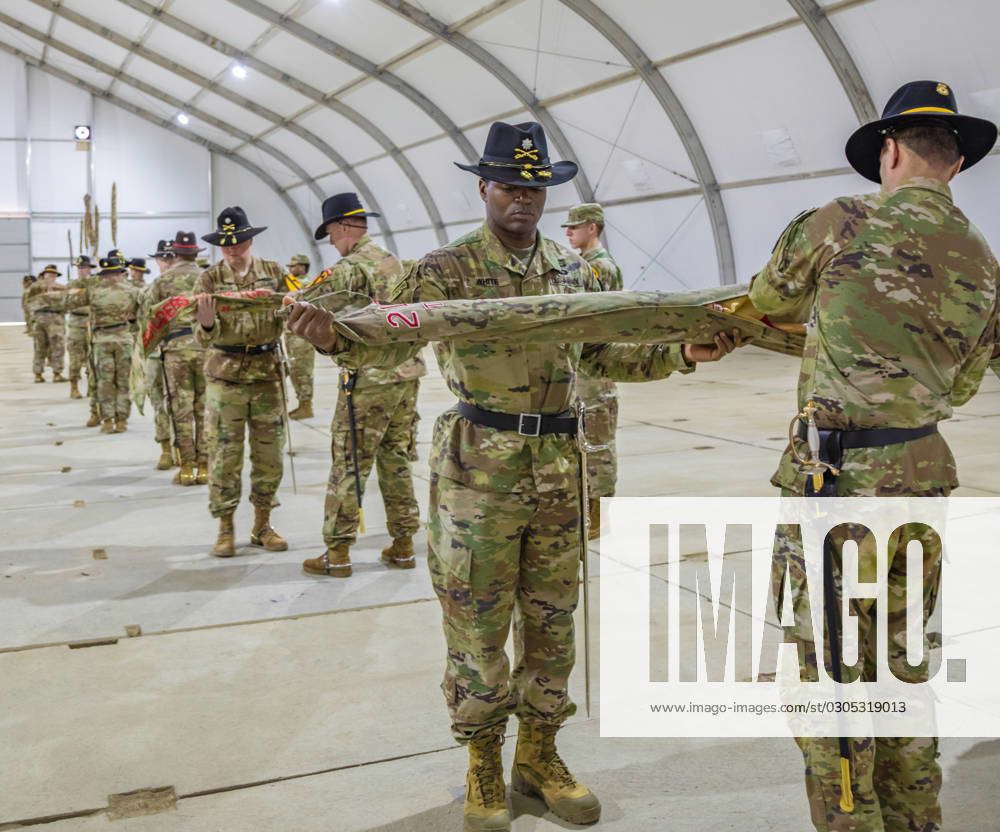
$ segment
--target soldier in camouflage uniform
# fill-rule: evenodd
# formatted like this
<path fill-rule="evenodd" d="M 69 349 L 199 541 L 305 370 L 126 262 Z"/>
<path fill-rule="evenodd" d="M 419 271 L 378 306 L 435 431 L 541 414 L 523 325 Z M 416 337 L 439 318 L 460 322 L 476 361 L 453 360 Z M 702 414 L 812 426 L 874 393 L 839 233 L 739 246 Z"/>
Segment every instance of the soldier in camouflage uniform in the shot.
<path fill-rule="evenodd" d="M 615 383 L 608 379 L 588 377 L 581 373 L 577 381 L 577 393 L 585 410 L 585 429 L 588 443 L 604 449 L 588 453 L 588 468 L 590 539 L 600 537 L 600 497 L 614 497 L 617 478 L 616 434 L 618 419 L 618 400 Z M 600 291 L 620 291 L 624 288 L 621 270 L 608 252 L 601 244 L 600 237 L 604 229 L 604 210 L 598 203 L 586 203 L 571 208 L 566 222 L 562 224 L 570 244 L 589 263 Z"/>
<path fill-rule="evenodd" d="M 25 334 L 30 337 L 33 337 L 33 328 L 32 317 L 28 308 L 27 299 L 28 291 L 36 281 L 35 275 L 25 275 L 22 280 L 22 293 L 21 300 L 22 312 L 25 323 Z"/>
<path fill-rule="evenodd" d="M 194 335 L 194 306 L 187 306 L 171 320 L 169 330 L 161 343 L 162 366 L 164 393 L 180 461 L 180 468 L 173 480 L 174 484 L 189 486 L 208 483 L 208 445 L 204 422 L 206 384 L 204 368 L 205 348 Z M 179 231 L 168 245 L 173 256 L 167 267 L 146 290 L 146 301 L 150 308 L 168 298 L 191 294 L 202 273 L 195 261 L 199 249 L 195 233 Z"/>
<path fill-rule="evenodd" d="M 312 418 L 314 414 L 312 406 L 314 379 L 315 350 L 308 342 L 290 333 L 282 336 L 288 362 L 288 372 L 297 400 L 297 407 L 289 413 L 289 418 L 297 420 Z M 287 293 L 298 291 L 303 288 L 303 280 L 307 275 L 310 265 L 308 255 L 294 255 L 286 266 L 288 271 L 284 279 L 283 291 Z"/>
<path fill-rule="evenodd" d="M 415 567 L 413 537 L 419 529 L 419 511 L 413 488 L 411 458 L 419 380 L 427 369 L 418 355 L 393 368 L 342 369 L 338 400 L 332 423 L 331 469 L 327 487 L 323 529 L 326 552 L 317 558 L 307 559 L 302 566 L 308 573 L 347 578 L 352 572 L 349 550 L 356 540 L 360 511 L 357 495 L 363 490 L 372 466 L 376 465 L 392 544 L 381 552 L 383 562 L 398 569 Z M 367 217 L 380 215 L 365 210 L 354 192 L 332 196 L 323 202 L 323 219 L 315 234 L 316 239 L 327 237 L 343 258 L 310 287 L 310 295 L 341 291 L 343 308 L 371 300 L 386 303 L 390 288 L 401 281 L 404 271 L 399 260 L 374 242 L 367 232 Z"/>
<path fill-rule="evenodd" d="M 485 342 L 453 341 L 436 344 L 441 371 L 460 403 L 438 418 L 433 439 L 428 558 L 434 587 L 442 605 L 448 661 L 443 686 L 456 740 L 469 745 L 465 830 L 509 830 L 500 748 L 509 714 L 516 713 L 520 721 L 513 775 L 514 788 L 543 798 L 553 812 L 571 822 L 590 823 L 601 814 L 598 799 L 570 773 L 555 749 L 555 733 L 575 709 L 566 687 L 574 662 L 574 623 L 582 542 L 579 463 L 575 440 L 576 418 L 570 409 L 577 369 L 623 381 L 643 381 L 694 370 L 694 361 L 719 358 L 734 346 L 724 335 L 713 346 L 605 344 L 525 344 L 514 338 Z M 430 305 L 446 299 L 582 293 L 597 288 L 587 261 L 537 233 L 547 186 L 569 181 L 578 170 L 572 162 L 549 163 L 544 133 L 538 124 L 493 124 L 481 164 L 461 167 L 477 174 L 488 218 L 483 226 L 421 260 L 390 290 L 389 303 L 421 302 Z M 291 308 L 289 326 L 346 366 L 394 366 L 415 354 L 420 345 L 375 348 L 349 343 L 332 328 L 333 315 L 307 303 Z M 504 649 L 513 620 L 515 653 L 513 672 Z M 416 314 L 390 322 L 400 330 L 420 325 Z"/>
<path fill-rule="evenodd" d="M 51 367 L 53 375 L 52 382 L 62 382 L 67 380 L 63 375 L 65 345 L 64 294 L 66 287 L 55 282 L 61 274 L 55 265 L 47 265 L 42 271 L 34 285 L 29 288 L 25 300 L 28 309 L 31 315 L 34 346 L 33 368 L 36 383 L 44 383 L 43 373 L 46 362 Z"/>
<path fill-rule="evenodd" d="M 172 429 L 166 401 L 163 376 L 163 355 L 158 349 L 145 359 L 145 392 L 153 408 L 154 422 L 154 439 L 160 447 L 161 453 L 156 466 L 156 470 L 168 470 L 177 464 L 172 443 Z M 174 255 L 166 240 L 158 240 L 156 251 L 148 255 L 156 264 L 160 275 L 167 271 L 173 263 Z M 143 293 L 142 317 L 144 320 L 152 305 L 149 301 L 149 289 Z"/>
<path fill-rule="evenodd" d="M 146 265 L 146 258 L 137 257 L 128 261 L 129 273 L 129 281 L 137 288 L 142 289 L 146 288 L 145 276 L 151 271 Z"/>
<path fill-rule="evenodd" d="M 978 162 L 993 146 L 997 130 L 991 123 L 956 114 L 955 98 L 946 84 L 917 82 L 905 85 L 891 99 L 882 119 L 859 129 L 848 144 L 848 158 L 858 172 L 883 186 L 878 193 L 842 198 L 797 217 L 783 233 L 765 269 L 754 279 L 749 296 L 759 310 L 809 322 L 799 385 L 799 407 L 813 403 L 817 425 L 841 436 L 843 459 L 824 459 L 842 470 L 839 476 L 826 475 L 820 496 L 946 496 L 958 485 L 954 457 L 936 426 L 975 393 L 997 345 L 997 312 L 1000 269 L 984 238 L 954 204 L 948 183 L 958 171 Z M 941 830 L 940 781 L 937 738 L 854 737 L 849 740 L 854 812 L 844 811 L 837 738 L 798 738 L 806 763 L 806 784 L 815 829 L 864 832 Z M 897 677 L 917 682 L 927 679 L 927 660 L 915 670 L 906 664 L 906 642 L 893 635 L 905 630 L 905 612 L 892 601 L 905 596 L 905 541 L 889 553 L 889 660 Z M 814 494 L 789 447 L 772 481 L 787 496 Z M 924 632 L 936 598 L 941 572 L 941 547 L 924 547 Z M 798 614 L 794 577 L 804 569 L 801 542 L 790 527 L 781 527 L 775 549 L 788 560 Z M 852 616 L 857 616 L 859 645 L 869 644 L 874 602 L 851 600 Z M 817 667 L 815 643 L 802 639 L 803 668 Z M 862 549 L 861 574 L 875 574 Z M 799 438 L 794 449 L 805 460 L 811 455 Z M 780 603 L 783 587 L 772 588 Z"/>
<path fill-rule="evenodd" d="M 66 314 L 66 347 L 69 359 L 70 397 L 74 399 L 82 398 L 79 387 L 82 369 L 86 368 L 88 382 L 87 387 L 92 406 L 92 413 L 96 407 L 89 363 L 90 336 L 89 331 L 89 308 L 75 308 Z M 85 288 L 91 279 L 93 265 L 88 255 L 79 255 L 74 262 L 77 273 L 76 279 L 69 282 L 69 288 Z"/>
<path fill-rule="evenodd" d="M 199 293 L 195 334 L 199 342 L 207 348 L 205 365 L 206 385 L 205 417 L 209 452 L 209 510 L 220 522 L 218 538 L 211 554 L 221 558 L 235 556 L 233 517 L 239 502 L 244 454 L 244 437 L 247 433 L 251 463 L 251 502 L 256 510 L 250 543 L 274 551 L 287 550 L 287 543 L 270 525 L 270 513 L 277 503 L 276 494 L 282 478 L 285 435 L 283 417 L 284 393 L 278 346 L 283 326 L 272 310 L 218 313 L 211 293 L 253 290 L 281 293 L 285 272 L 277 262 L 261 260 L 251 255 L 252 238 L 267 228 L 251 226 L 243 209 L 235 206 L 224 209 L 218 216 L 217 230 L 201 238 L 221 248 L 224 260 L 200 274 L 194 290 Z"/>
<path fill-rule="evenodd" d="M 131 402 L 129 383 L 133 342 L 131 324 L 138 316 L 141 298 L 139 291 L 124 278 L 128 263 L 119 255 L 113 252 L 99 261 L 100 269 L 97 278 L 90 280 L 86 286 L 69 290 L 68 310 L 90 306 L 93 357 L 96 376 L 97 398 L 103 433 L 121 433 L 126 431 Z"/>

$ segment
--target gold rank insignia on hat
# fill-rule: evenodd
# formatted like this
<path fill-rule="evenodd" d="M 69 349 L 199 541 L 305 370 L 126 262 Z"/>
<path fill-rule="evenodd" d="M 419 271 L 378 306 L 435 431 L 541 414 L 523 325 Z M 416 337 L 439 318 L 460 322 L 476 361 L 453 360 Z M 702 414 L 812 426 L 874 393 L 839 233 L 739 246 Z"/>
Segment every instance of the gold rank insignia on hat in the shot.
<path fill-rule="evenodd" d="M 950 90 L 948 86 L 944 83 L 938 83 L 936 89 L 937 93 L 943 96 L 947 96 L 950 94 Z"/>

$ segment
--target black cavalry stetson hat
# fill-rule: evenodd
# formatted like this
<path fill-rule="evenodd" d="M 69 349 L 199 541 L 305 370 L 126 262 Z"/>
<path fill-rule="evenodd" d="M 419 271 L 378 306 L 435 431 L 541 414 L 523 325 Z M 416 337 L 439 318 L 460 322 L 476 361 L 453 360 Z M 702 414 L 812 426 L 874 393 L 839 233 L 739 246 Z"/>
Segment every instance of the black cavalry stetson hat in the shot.
<path fill-rule="evenodd" d="M 965 158 L 962 170 L 968 169 L 984 158 L 994 146 L 997 138 L 997 127 L 992 122 L 959 113 L 955 96 L 950 86 L 942 82 L 926 80 L 907 83 L 897 90 L 887 103 L 881 119 L 862 126 L 848 140 L 845 150 L 849 162 L 861 175 L 876 183 L 881 182 L 879 161 L 884 140 L 895 130 L 918 123 L 936 121 L 953 130 L 957 138 L 960 151 Z"/>
<path fill-rule="evenodd" d="M 129 268 L 139 270 L 147 274 L 150 270 L 146 265 L 146 261 L 145 258 L 136 257 L 129 260 L 127 264 Z"/>
<path fill-rule="evenodd" d="M 198 246 L 195 231 L 177 231 L 173 240 L 166 242 L 165 251 L 169 254 L 196 254 L 206 249 Z"/>
<path fill-rule="evenodd" d="M 356 193 L 350 192 L 335 195 L 325 199 L 322 205 L 322 222 L 317 228 L 314 234 L 315 240 L 321 240 L 327 236 L 326 225 L 337 220 L 348 217 L 381 217 L 379 213 L 365 210 Z"/>
<path fill-rule="evenodd" d="M 102 275 L 125 271 L 128 267 L 127 261 L 118 249 L 112 249 L 105 258 L 101 258 L 99 262 L 100 271 L 97 274 Z"/>
<path fill-rule="evenodd" d="M 534 122 L 512 125 L 502 122 L 494 122 L 491 126 L 482 157 L 477 165 L 454 164 L 487 180 L 527 187 L 547 187 L 561 184 L 574 178 L 579 170 L 576 163 L 568 161 L 551 163 L 548 154 L 546 137 L 541 126 Z"/>
<path fill-rule="evenodd" d="M 158 241 L 155 252 L 146 255 L 151 258 L 173 258 L 174 254 L 170 247 L 170 243 L 167 241 L 162 239 Z"/>
<path fill-rule="evenodd" d="M 93 267 L 93 263 L 88 255 L 82 254 L 77 256 L 73 264 L 78 267 Z"/>
<path fill-rule="evenodd" d="M 223 209 L 217 219 L 217 231 L 202 236 L 201 239 L 213 245 L 224 247 L 236 245 L 252 238 L 267 229 L 267 227 L 255 227 L 251 225 L 244 210 L 238 206 L 232 206 Z M 178 250 L 175 244 L 171 244 L 174 250 Z"/>

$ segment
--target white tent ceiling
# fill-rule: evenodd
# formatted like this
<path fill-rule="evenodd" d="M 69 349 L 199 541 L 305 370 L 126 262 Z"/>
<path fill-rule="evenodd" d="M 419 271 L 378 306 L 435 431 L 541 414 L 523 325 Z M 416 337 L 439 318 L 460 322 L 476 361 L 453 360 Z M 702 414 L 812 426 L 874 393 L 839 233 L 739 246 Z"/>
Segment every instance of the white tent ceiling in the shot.
<path fill-rule="evenodd" d="M 334 0 L 4 0 L 0 5 L 0 47 L 35 67 L 77 84 L 103 100 L 193 139 L 248 169 L 282 198 L 306 233 L 315 223 L 318 201 L 333 188 L 351 188 L 383 216 L 380 231 L 391 246 L 400 238 L 443 243 L 480 216 L 466 177 L 450 163 L 477 158 L 490 121 L 535 119 L 546 127 L 553 156 L 578 160 L 582 173 L 574 183 L 553 190 L 550 209 L 593 198 L 621 209 L 609 232 L 684 282 L 654 252 L 691 226 L 690 238 L 709 252 L 717 280 L 734 283 L 760 249 L 743 243 L 758 234 L 767 234 L 813 191 L 794 184 L 822 178 L 847 186 L 842 143 L 859 120 L 869 118 L 901 81 L 926 77 L 943 78 L 956 87 L 966 108 L 994 118 L 1000 114 L 1000 62 L 996 61 L 992 35 L 1000 26 L 1000 5 L 993 0 L 956 0 L 945 8 L 934 0 L 517 0 Z M 777 212 L 773 223 L 760 223 L 769 205 Z M 640 209 L 656 202 L 656 217 Z"/>

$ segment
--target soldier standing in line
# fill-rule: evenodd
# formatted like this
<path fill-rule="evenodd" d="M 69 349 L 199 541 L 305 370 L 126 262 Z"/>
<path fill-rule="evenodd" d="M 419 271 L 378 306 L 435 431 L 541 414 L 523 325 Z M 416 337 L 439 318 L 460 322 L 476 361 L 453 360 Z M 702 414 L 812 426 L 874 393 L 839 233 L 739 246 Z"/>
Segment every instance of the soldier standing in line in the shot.
<path fill-rule="evenodd" d="M 137 288 L 142 289 L 146 288 L 145 275 L 151 271 L 146 265 L 146 258 L 137 257 L 133 258 L 128 261 L 129 273 L 129 281 Z"/>
<path fill-rule="evenodd" d="M 297 407 L 289 413 L 289 418 L 297 420 L 312 418 L 314 414 L 312 404 L 313 399 L 315 351 L 310 343 L 290 333 L 286 333 L 284 338 L 289 366 L 289 375 L 296 394 Z M 302 279 L 307 275 L 310 265 L 308 256 L 299 254 L 293 256 L 287 265 L 288 273 L 285 277 L 284 291 L 289 292 L 300 290 L 303 285 Z"/>
<path fill-rule="evenodd" d="M 211 554 L 221 558 L 235 556 L 233 516 L 239 503 L 244 455 L 244 437 L 247 433 L 251 463 L 251 501 L 256 511 L 250 542 L 274 552 L 287 550 L 287 543 L 269 524 L 283 472 L 282 454 L 285 440 L 283 382 L 278 347 L 283 325 L 271 310 L 233 311 L 218 316 L 213 293 L 249 290 L 281 292 L 285 274 L 279 263 L 259 259 L 251 255 L 252 239 L 267 227 L 252 227 L 242 207 L 227 207 L 218 215 L 217 230 L 202 237 L 204 241 L 221 248 L 223 260 L 200 274 L 196 286 L 198 297 L 195 337 L 207 348 L 205 365 L 206 385 L 205 419 L 209 451 L 209 510 L 220 522 L 218 538 Z"/>
<path fill-rule="evenodd" d="M 580 373 L 577 382 L 577 393 L 584 408 L 586 437 L 589 444 L 606 448 L 588 453 L 589 537 L 594 540 L 600 536 L 600 497 L 614 497 L 617 480 L 617 457 L 615 441 L 618 419 L 618 400 L 615 383 L 611 380 Z M 577 250 L 590 265 L 599 291 L 622 291 L 623 283 L 621 269 L 601 244 L 600 237 L 604 229 L 604 210 L 598 203 L 584 203 L 571 209 L 566 222 L 562 224 L 571 247 Z"/>
<path fill-rule="evenodd" d="M 176 465 L 178 461 L 174 457 L 170 420 L 170 415 L 167 409 L 163 375 L 163 360 L 162 353 L 159 348 L 145 359 L 145 371 L 146 395 L 153 407 L 154 421 L 154 438 L 162 450 L 156 466 L 156 470 L 168 470 Z M 174 256 L 166 240 L 159 240 L 155 252 L 148 255 L 157 266 L 160 275 L 164 274 L 174 262 Z M 142 316 L 144 319 L 151 305 L 149 301 L 150 286 L 143 294 L 143 305 Z"/>
<path fill-rule="evenodd" d="M 165 397 L 180 459 L 180 469 L 173 479 L 174 484 L 189 486 L 208 483 L 208 450 L 204 419 L 206 385 L 204 368 L 205 348 L 193 334 L 195 307 L 191 305 L 182 310 L 170 321 L 170 328 L 160 344 Z M 195 262 L 199 249 L 195 233 L 179 231 L 168 245 L 173 257 L 146 291 L 146 302 L 150 308 L 169 298 L 193 293 L 202 271 Z"/>
<path fill-rule="evenodd" d="M 771 482 L 789 496 L 947 496 L 958 484 L 955 461 L 937 425 L 974 394 L 997 346 L 1000 268 L 983 237 L 953 202 L 948 181 L 983 158 L 994 145 L 998 130 L 991 122 L 958 114 L 955 97 L 948 85 L 928 80 L 906 84 L 890 99 L 882 118 L 859 129 L 846 144 L 847 159 L 860 174 L 882 186 L 878 193 L 840 198 L 796 218 L 782 234 L 766 267 L 753 279 L 749 298 L 762 313 L 789 315 L 809 324 L 799 386 L 799 436 L 786 451 Z M 836 832 L 935 831 L 942 829 L 937 738 L 855 737 L 847 739 L 849 778 L 843 782 L 838 738 L 797 738 L 806 762 L 806 785 L 814 828 Z M 906 543 L 903 539 L 888 555 L 888 659 L 895 677 L 916 683 L 927 680 L 929 644 L 923 647 L 924 663 L 914 669 L 906 659 Z M 840 472 L 826 471 L 819 491 L 796 462 L 812 456 L 804 439 L 807 408 L 821 431 L 821 460 Z M 797 616 L 800 610 L 802 543 L 791 527 L 779 527 L 775 551 L 787 559 Z M 866 669 L 873 664 L 875 601 L 850 600 Z M 941 577 L 941 546 L 924 545 L 924 633 Z M 798 647 L 803 671 L 814 673 L 819 661 L 816 644 L 803 638 Z M 860 547 L 860 574 L 875 573 Z M 780 609 L 783 587 L 772 587 Z M 833 558 L 835 575 L 841 570 L 839 554 Z"/>
<path fill-rule="evenodd" d="M 64 366 L 65 338 L 64 304 L 66 287 L 55 282 L 61 274 L 55 265 L 47 265 L 42 271 L 34 285 L 29 288 L 25 300 L 31 315 L 34 344 L 34 355 L 33 366 L 36 383 L 44 383 L 43 373 L 46 361 L 51 368 L 53 375 L 52 382 L 63 382 L 68 380 L 61 374 Z"/>
<path fill-rule="evenodd" d="M 510 830 L 500 752 L 509 715 L 516 714 L 520 720 L 512 779 L 516 790 L 541 797 L 556 815 L 575 824 L 597 821 L 601 806 L 592 792 L 575 778 L 557 752 L 554 739 L 561 724 L 576 711 L 566 685 L 575 660 L 574 623 L 582 545 L 577 419 L 571 408 L 577 368 L 622 381 L 645 381 L 694 370 L 696 361 L 717 360 L 740 344 L 720 334 L 713 345 L 529 344 L 512 339 L 488 342 L 442 342 L 434 345 L 448 386 L 461 401 L 437 419 L 433 444 L 428 559 L 433 583 L 442 608 L 448 658 L 442 687 L 452 719 L 453 736 L 470 749 L 464 812 L 466 830 Z M 535 123 L 492 125 L 480 164 L 459 166 L 477 175 L 487 217 L 484 226 L 427 255 L 389 290 L 391 303 L 587 292 L 597 288 L 588 262 L 538 233 L 547 187 L 571 180 L 578 169 L 573 162 L 550 163 L 543 128 Z M 289 311 L 289 327 L 346 366 L 395 366 L 418 351 L 420 344 L 373 348 L 349 343 L 334 330 L 330 313 L 302 302 Z M 514 672 L 504 649 L 514 620 Z"/>
<path fill-rule="evenodd" d="M 361 508 L 358 495 L 362 494 L 373 464 L 377 466 L 379 486 L 383 499 L 392 544 L 382 551 L 382 560 L 389 566 L 412 569 L 415 565 L 413 538 L 420 526 L 418 505 L 414 494 L 410 453 L 420 377 L 426 373 L 426 366 L 418 355 L 390 369 L 342 369 L 338 399 L 331 427 L 331 467 L 324 510 L 323 536 L 327 552 L 303 562 L 305 572 L 334 577 L 349 577 L 352 572 L 349 550 L 356 540 Z M 328 198 L 322 205 L 323 218 L 314 235 L 317 240 L 327 237 L 342 257 L 321 282 L 324 292 L 343 292 L 343 306 L 357 305 L 360 297 L 387 303 L 390 288 L 402 279 L 404 271 L 399 259 L 375 243 L 369 235 L 367 217 L 380 215 L 366 211 L 355 193 L 345 193 Z"/>
<path fill-rule="evenodd" d="M 22 312 L 25 323 L 25 334 L 29 337 L 33 337 L 33 327 L 32 316 L 29 310 L 27 302 L 28 291 L 36 281 L 35 275 L 24 275 L 22 281 L 22 291 L 21 302 Z"/>
<path fill-rule="evenodd" d="M 124 258 L 114 251 L 99 261 L 100 270 L 96 280 L 89 281 L 87 286 L 69 290 L 68 309 L 90 306 L 92 342 L 99 412 L 102 420 L 101 433 L 121 433 L 127 431 L 127 420 L 131 411 L 130 374 L 133 339 L 130 322 L 136 320 L 140 306 L 140 292 L 124 278 L 128 265 Z"/>
<path fill-rule="evenodd" d="M 93 385 L 89 364 L 89 308 L 75 308 L 66 315 L 66 346 L 69 362 L 70 398 L 77 399 L 83 398 L 78 388 L 82 370 L 86 368 L 88 396 L 92 399 Z M 91 278 L 93 265 L 88 255 L 79 255 L 74 262 L 77 274 L 76 278 L 68 283 L 68 288 L 82 288 L 87 286 Z"/>

